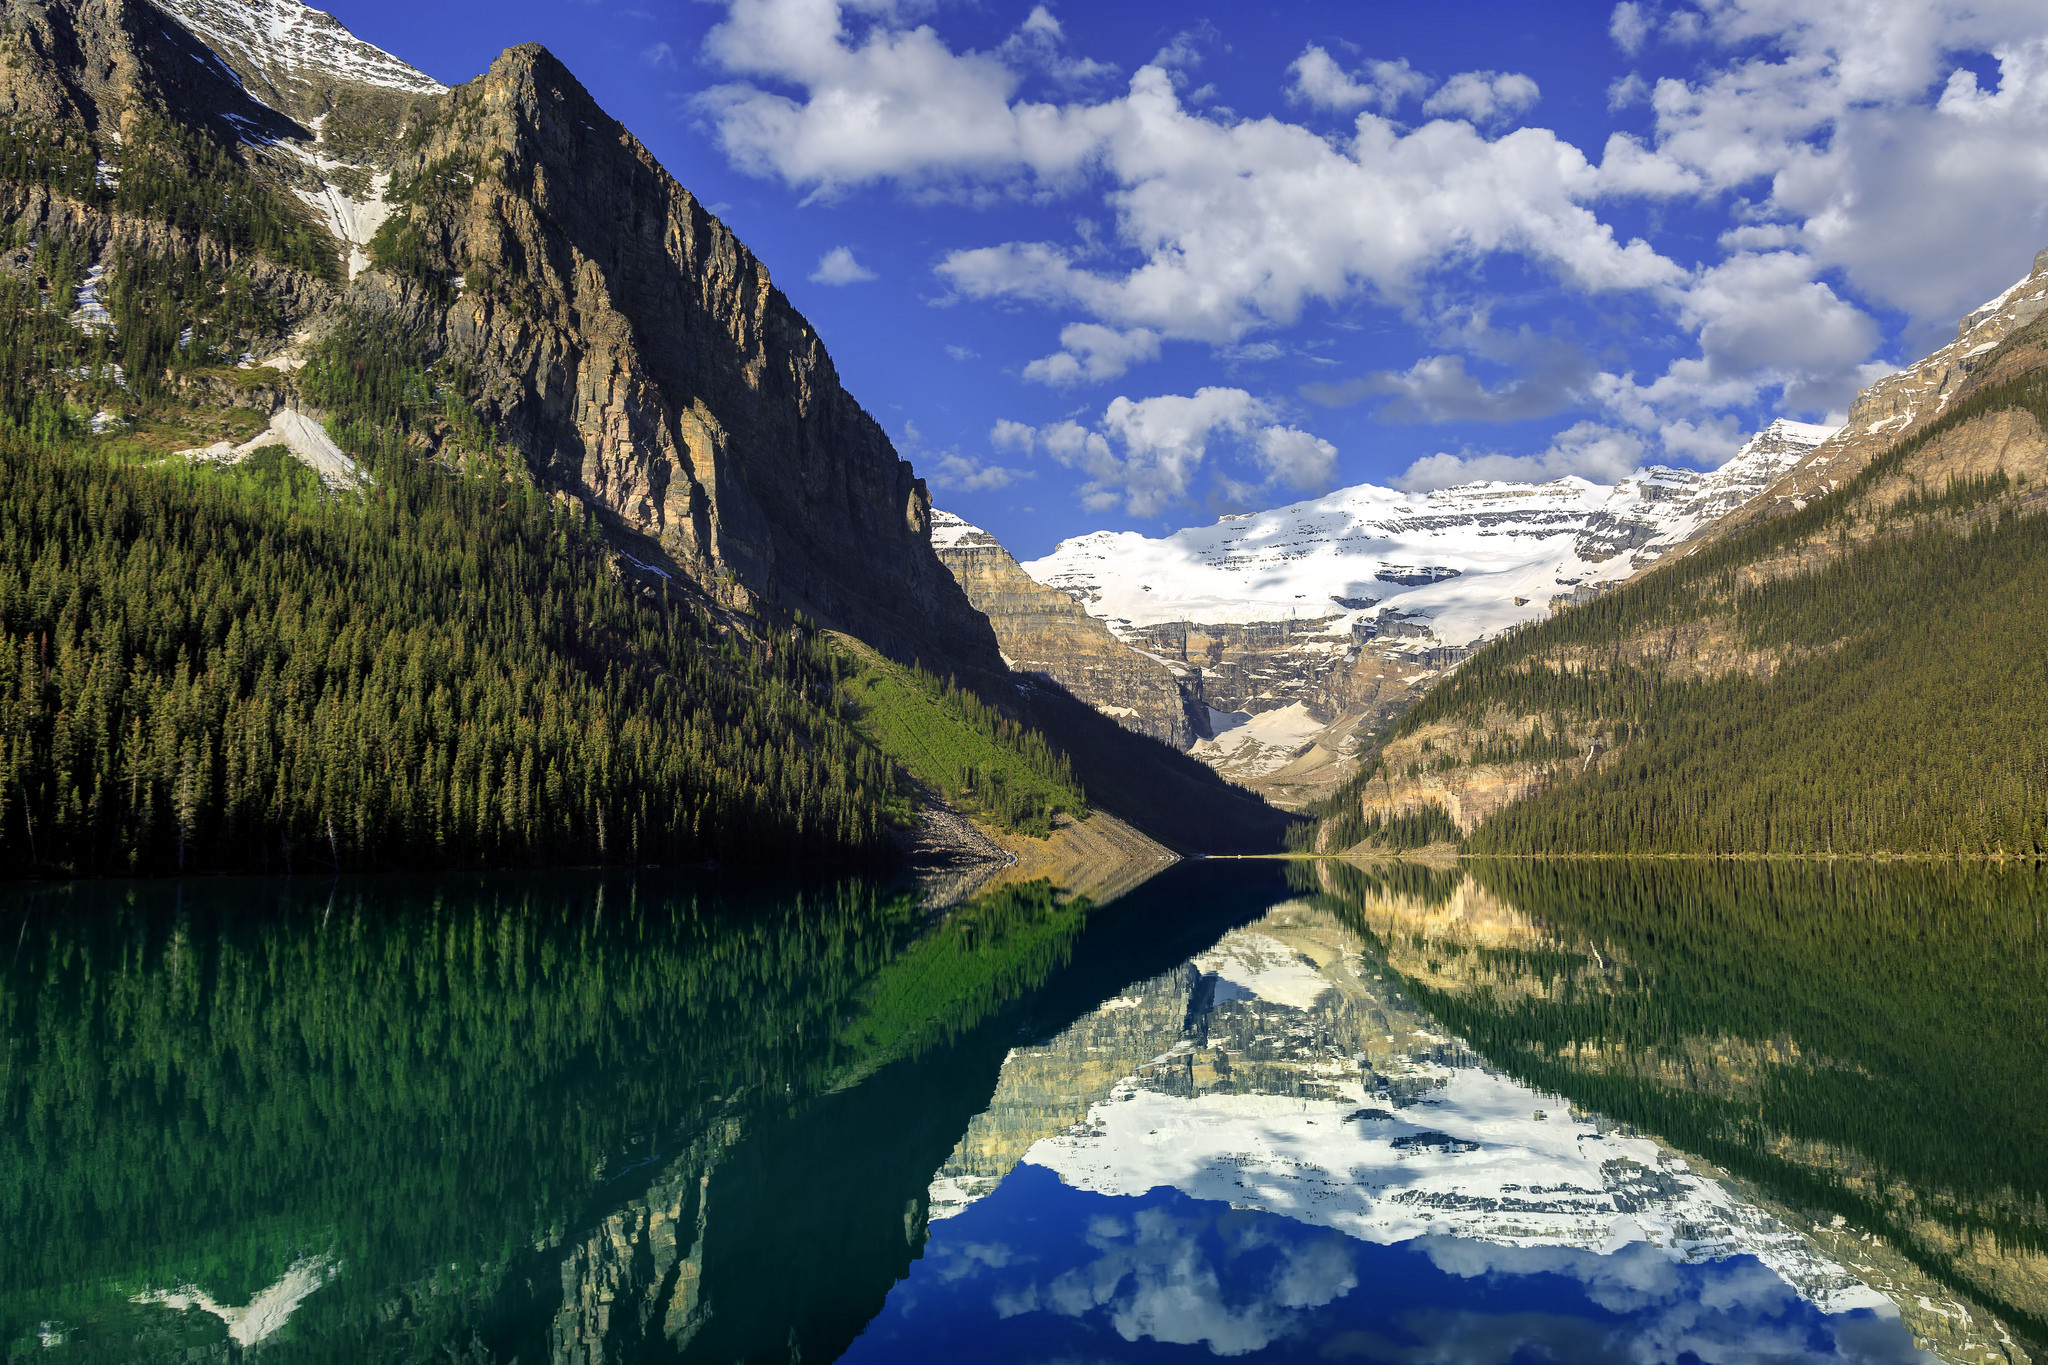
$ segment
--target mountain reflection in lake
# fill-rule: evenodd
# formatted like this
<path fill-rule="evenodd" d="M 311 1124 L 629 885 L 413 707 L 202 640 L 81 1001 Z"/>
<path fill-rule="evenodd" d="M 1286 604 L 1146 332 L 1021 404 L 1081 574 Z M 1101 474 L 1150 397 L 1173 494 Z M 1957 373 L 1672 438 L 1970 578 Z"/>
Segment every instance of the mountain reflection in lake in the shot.
<path fill-rule="evenodd" d="M 21 921 L 0 993 L 0 1336 L 11 1360 L 1090 1360 L 1233 1356 L 1402 1361 L 2026 1360 L 2048 1317 L 2048 1033 L 2043 879 L 2031 871 L 1476 863 L 1461 868 L 1183 864 L 1104 905 L 1033 883 L 934 912 L 914 893 L 855 879 L 809 886 L 681 876 L 61 887 L 17 892 L 2 908 Z"/>

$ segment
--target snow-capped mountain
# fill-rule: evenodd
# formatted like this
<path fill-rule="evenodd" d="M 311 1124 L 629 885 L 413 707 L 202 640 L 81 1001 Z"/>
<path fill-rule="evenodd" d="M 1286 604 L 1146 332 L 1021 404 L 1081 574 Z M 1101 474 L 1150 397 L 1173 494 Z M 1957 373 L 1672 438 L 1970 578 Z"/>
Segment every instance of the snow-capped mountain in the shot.
<path fill-rule="evenodd" d="M 1228 517 L 1155 540 L 1135 532 L 1099 532 L 1067 540 L 1046 557 L 1022 564 L 1031 577 L 1072 594 L 1123 638 L 1168 622 L 1229 623 L 1327 621 L 1332 636 L 1352 637 L 1361 628 L 1401 622 L 1420 646 L 1472 646 L 1517 623 L 1543 617 L 1556 597 L 1623 579 L 1761 491 L 1833 433 L 1832 429 L 1778 420 L 1727 463 L 1711 473 L 1653 466 L 1613 486 L 1570 476 L 1540 485 L 1484 481 L 1424 494 L 1365 484 L 1266 512 Z"/>

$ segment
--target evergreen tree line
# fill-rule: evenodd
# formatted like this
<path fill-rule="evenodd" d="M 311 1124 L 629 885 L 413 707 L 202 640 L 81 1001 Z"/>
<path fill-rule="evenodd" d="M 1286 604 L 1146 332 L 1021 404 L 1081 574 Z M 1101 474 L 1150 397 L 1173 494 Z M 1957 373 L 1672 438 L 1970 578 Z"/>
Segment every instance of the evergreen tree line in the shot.
<path fill-rule="evenodd" d="M 1475 852 L 1835 853 L 1910 852 L 1963 855 L 2048 853 L 2048 517 L 2016 515 L 2005 473 L 1913 489 L 1885 510 L 1860 500 L 1931 441 L 1991 412 L 2019 408 L 2048 426 L 2048 374 L 2029 374 L 1986 388 L 1878 459 L 1845 489 L 1792 515 L 1748 527 L 1623 589 L 1518 632 L 1478 653 L 1391 729 L 1392 738 L 1444 720 L 1475 727 L 1501 711 L 1593 728 L 1610 754 L 1589 769 L 1559 760 L 1550 790 L 1505 808 L 1470 836 Z M 1767 682 L 1743 675 L 1701 681 L 1622 656 L 1621 643 L 1706 617 L 1726 622 L 1746 647 L 1778 651 L 1784 663 Z M 1822 569 L 1751 583 L 1743 568 L 1833 530 L 1839 551 Z M 1353 829 L 1366 784 L 1383 774 L 1372 764 L 1320 809 L 1329 848 Z M 1878 534 L 1852 546 L 1845 534 L 1859 516 Z"/>
<path fill-rule="evenodd" d="M 1009 831 L 1042 838 L 1051 834 L 1055 817 L 1063 813 L 1085 820 L 1089 812 L 1088 799 L 1067 755 L 1046 740 L 1042 733 L 1005 713 L 972 688 L 915 664 L 907 667 L 848 651 L 843 656 L 839 703 L 859 719 L 864 732 L 914 776 L 954 806 Z"/>
<path fill-rule="evenodd" d="M 321 495 L 294 461 L 238 472 L 124 466 L 75 443 L 6 443 L 0 471 L 0 848 L 16 868 L 147 872 L 202 868 L 415 867 L 877 853 L 898 776 L 837 712 L 831 652 L 803 632 L 761 641 L 720 630 L 689 607 L 652 600 L 619 579 L 596 529 L 482 452 L 421 459 L 446 426 L 418 344 L 392 329 L 363 322 L 337 331 L 307 373 L 307 392 L 359 416 L 333 430 L 370 475 L 367 494 Z"/>
<path fill-rule="evenodd" d="M 1288 826 L 1284 836 L 1286 847 L 1297 852 L 1344 851 L 1366 842 L 1391 850 L 1414 850 L 1441 843 L 1460 843 L 1463 837 L 1460 828 L 1441 803 L 1433 802 L 1390 816 L 1378 811 L 1366 815 L 1359 800 L 1352 800 L 1342 808 L 1333 810 L 1319 822 L 1303 822 Z"/>

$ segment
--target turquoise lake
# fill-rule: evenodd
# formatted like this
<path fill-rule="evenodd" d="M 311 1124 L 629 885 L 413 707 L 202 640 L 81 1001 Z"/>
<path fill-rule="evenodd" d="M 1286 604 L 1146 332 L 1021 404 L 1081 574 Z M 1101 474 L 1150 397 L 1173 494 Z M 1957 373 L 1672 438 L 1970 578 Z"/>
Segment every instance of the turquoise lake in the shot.
<path fill-rule="evenodd" d="M 2035 870 L 1853 864 L 1483 863 L 1182 862 L 1113 896 L 1028 884 L 941 904 L 907 883 L 668 873 L 17 886 L 0 896 L 0 1336 L 10 1361 L 1080 1361 L 1655 1362 L 2039 1360 L 2048 1337 L 2048 877 Z"/>

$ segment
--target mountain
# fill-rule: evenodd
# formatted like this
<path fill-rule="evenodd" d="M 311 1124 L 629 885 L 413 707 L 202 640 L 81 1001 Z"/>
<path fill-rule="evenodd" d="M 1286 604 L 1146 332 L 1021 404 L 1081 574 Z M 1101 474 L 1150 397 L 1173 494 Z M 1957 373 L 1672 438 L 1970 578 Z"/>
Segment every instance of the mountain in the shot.
<path fill-rule="evenodd" d="M 23 865 L 78 871 L 289 866 L 313 850 L 330 867 L 796 855 L 865 856 L 960 793 L 992 829 L 1041 833 L 1082 799 L 1059 764 L 1070 750 L 1090 808 L 1116 809 L 1183 848 L 1272 843 L 1283 818 L 1167 748 L 1132 750 L 1114 723 L 1009 673 L 991 628 L 932 549 L 927 487 L 840 381 L 821 340 L 753 255 L 540 47 L 513 47 L 476 80 L 450 90 L 293 0 L 64 0 L 11 7 L 0 89 L 0 430 L 10 488 L 0 597 L 1 841 Z M 63 592 L 13 592 L 37 573 L 59 574 Z M 878 711 L 884 693 L 915 726 Z M 157 584 L 123 571 L 154 563 Z"/>
<path fill-rule="evenodd" d="M 1181 745 L 1225 775 L 1291 804 L 1319 796 L 1351 773 L 1355 736 L 1393 719 L 1464 657 L 1491 638 L 1626 580 L 1675 546 L 1690 542 L 1810 455 L 1832 430 L 1780 420 L 1713 472 L 1651 467 L 1611 487 L 1571 476 L 1540 485 L 1488 482 L 1417 494 L 1366 484 L 1263 513 L 1238 515 L 1157 539 L 1130 532 L 1100 532 L 1063 541 L 1049 556 L 1021 565 L 1022 579 L 1061 590 L 1087 610 L 1089 625 L 993 564 L 1010 558 L 992 538 L 954 517 L 940 554 L 993 624 L 1004 649 L 1020 668 L 1044 672 L 1128 726 Z M 1178 706 L 1163 691 L 1169 677 L 1180 693 Z M 1112 638 L 1130 648 L 1120 656 L 1107 648 Z"/>
<path fill-rule="evenodd" d="M 1185 751 L 1198 737 L 1179 678 L 1186 674 L 1121 642 L 1070 595 L 1030 578 L 994 536 L 939 508 L 932 513 L 932 545 L 977 609 L 988 617 L 1011 668 L 1052 678 L 1125 727 Z"/>
<path fill-rule="evenodd" d="M 2048 370 L 2048 252 L 2024 279 L 1962 320 L 1957 342 L 1863 392 L 1846 426 L 1688 549 L 1613 591 L 1518 632 L 1475 655 L 1376 743 L 1361 775 L 1328 800 L 1317 840 L 1322 847 L 1461 831 L 1473 846 L 1513 851 L 2032 853 L 2048 847 L 2048 704 L 2037 681 L 2048 669 Z"/>

